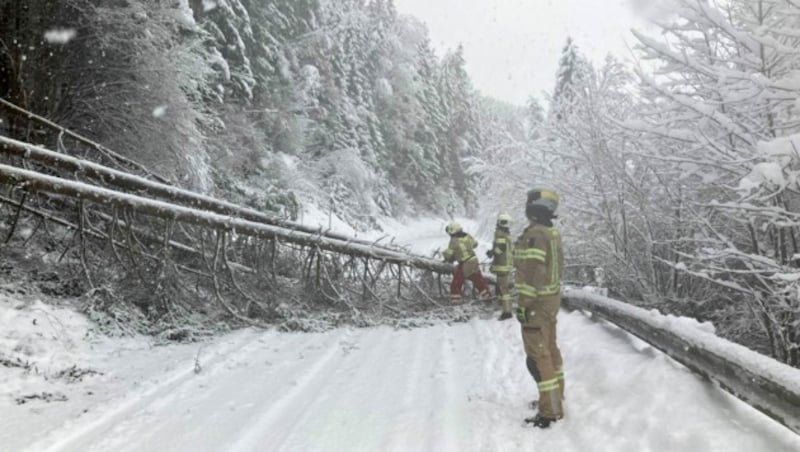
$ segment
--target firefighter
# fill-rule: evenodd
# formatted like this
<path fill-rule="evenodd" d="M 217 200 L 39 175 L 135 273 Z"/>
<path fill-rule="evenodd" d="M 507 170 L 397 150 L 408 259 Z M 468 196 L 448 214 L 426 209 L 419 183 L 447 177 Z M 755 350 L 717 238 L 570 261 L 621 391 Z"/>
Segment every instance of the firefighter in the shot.
<path fill-rule="evenodd" d="M 487 252 L 487 256 L 493 260 L 490 271 L 496 275 L 496 283 L 499 296 L 499 300 L 502 305 L 502 312 L 499 318 L 500 321 L 506 320 L 512 318 L 512 297 L 510 291 L 510 275 L 513 265 L 512 242 L 510 233 L 510 229 L 512 218 L 507 214 L 500 214 L 497 219 L 494 239 L 493 244 L 493 248 Z"/>
<path fill-rule="evenodd" d="M 551 189 L 537 188 L 527 192 L 526 215 L 530 223 L 514 244 L 514 264 L 516 271 L 515 284 L 519 294 L 517 316 L 521 324 L 521 331 L 526 357 L 526 365 L 538 387 L 539 398 L 537 416 L 525 420 L 538 428 L 547 428 L 552 423 L 562 418 L 564 414 L 564 378 L 562 357 L 556 341 L 556 323 L 561 301 L 561 283 L 563 264 L 562 242 L 559 231 L 553 224 L 559 201 L 559 195 Z"/>
<path fill-rule="evenodd" d="M 466 278 L 470 279 L 483 298 L 489 298 L 490 294 L 487 282 L 483 277 L 480 271 L 478 260 L 474 250 L 478 246 L 478 242 L 471 236 L 465 232 L 461 226 L 456 223 L 452 223 L 446 226 L 446 231 L 451 238 L 448 248 L 444 252 L 444 257 L 446 262 L 457 262 L 454 272 L 454 276 L 451 285 L 450 297 L 452 302 L 459 302 L 462 298 L 462 291 Z"/>

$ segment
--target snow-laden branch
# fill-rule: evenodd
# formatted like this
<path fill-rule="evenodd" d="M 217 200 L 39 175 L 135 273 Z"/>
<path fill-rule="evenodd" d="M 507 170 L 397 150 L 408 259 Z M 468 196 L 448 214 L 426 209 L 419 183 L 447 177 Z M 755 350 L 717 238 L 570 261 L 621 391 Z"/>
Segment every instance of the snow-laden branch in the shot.
<path fill-rule="evenodd" d="M 255 210 L 191 191 L 150 180 L 88 161 L 57 153 L 44 148 L 2 136 L 0 136 L 0 152 L 20 157 L 46 165 L 59 170 L 71 172 L 114 187 L 170 202 L 223 215 L 230 215 L 250 221 L 271 225 L 307 233 L 320 235 L 331 238 L 393 251 L 398 251 L 397 249 L 371 241 L 357 239 L 329 231 L 279 219 Z"/>
<path fill-rule="evenodd" d="M 333 238 L 316 233 L 294 230 L 279 226 L 271 225 L 160 201 L 89 185 L 0 164 L 0 183 L 15 184 L 22 184 L 32 189 L 60 195 L 68 196 L 103 204 L 129 208 L 141 213 L 148 215 L 226 231 L 234 231 L 238 234 L 279 240 L 300 245 L 317 247 L 322 250 L 385 261 L 442 274 L 452 274 L 452 266 L 443 262 L 377 247 L 371 244 L 355 243 L 350 240 Z"/>
<path fill-rule="evenodd" d="M 729 133 L 744 141 L 748 146 L 756 146 L 756 141 L 750 133 L 728 116 L 711 106 L 702 103 L 686 95 L 676 94 L 669 91 L 651 77 L 644 73 L 641 69 L 637 69 L 637 73 L 641 79 L 664 96 L 685 107 L 698 113 L 704 117 L 708 118 L 715 122 Z"/>
<path fill-rule="evenodd" d="M 137 170 L 163 183 L 169 183 L 166 178 L 146 168 L 140 164 L 123 156 L 92 140 L 59 125 L 41 116 L 37 115 L 14 104 L 4 99 L 0 98 L 0 105 L 7 108 L 16 113 L 22 115 L 28 119 L 39 123 L 55 131 L 59 132 L 59 134 L 68 136 L 96 150 L 105 156 L 115 161 Z"/>

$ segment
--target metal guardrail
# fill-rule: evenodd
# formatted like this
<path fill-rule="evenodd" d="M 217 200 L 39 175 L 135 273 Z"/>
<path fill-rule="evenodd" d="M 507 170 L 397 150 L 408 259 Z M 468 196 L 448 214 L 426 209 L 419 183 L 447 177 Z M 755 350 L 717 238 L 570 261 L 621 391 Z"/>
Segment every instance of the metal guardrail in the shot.
<path fill-rule="evenodd" d="M 800 434 L 800 370 L 781 363 L 768 357 L 704 331 L 687 328 L 671 328 L 665 316 L 612 299 L 577 289 L 565 290 L 562 305 L 569 310 L 584 310 L 609 321 L 658 349 L 696 373 L 717 383 L 722 388 L 793 431 Z"/>

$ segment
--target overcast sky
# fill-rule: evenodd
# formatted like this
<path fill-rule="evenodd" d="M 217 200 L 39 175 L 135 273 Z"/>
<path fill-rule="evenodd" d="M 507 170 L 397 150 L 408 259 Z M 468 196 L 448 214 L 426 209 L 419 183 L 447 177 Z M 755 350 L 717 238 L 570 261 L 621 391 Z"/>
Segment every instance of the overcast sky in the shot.
<path fill-rule="evenodd" d="M 602 61 L 610 51 L 622 59 L 630 58 L 626 40 L 630 42 L 630 29 L 638 24 L 625 4 L 630 0 L 395 0 L 396 8 L 402 13 L 414 15 L 427 23 L 433 43 L 441 55 L 447 48 L 454 48 L 461 42 L 464 46 L 469 72 L 477 88 L 484 93 L 506 101 L 522 104 L 531 94 L 541 98 L 543 91 L 552 92 L 558 58 L 568 35 L 573 37 L 583 52 L 594 61 Z"/>

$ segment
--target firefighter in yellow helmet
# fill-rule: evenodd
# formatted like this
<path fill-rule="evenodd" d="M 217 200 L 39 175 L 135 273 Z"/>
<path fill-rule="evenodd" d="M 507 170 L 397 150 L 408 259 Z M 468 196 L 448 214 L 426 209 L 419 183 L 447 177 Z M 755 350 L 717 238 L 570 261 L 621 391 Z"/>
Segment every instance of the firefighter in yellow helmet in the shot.
<path fill-rule="evenodd" d="M 499 295 L 499 300 L 502 306 L 502 312 L 498 320 L 506 320 L 512 318 L 512 297 L 510 291 L 510 276 L 513 265 L 513 248 L 510 230 L 512 219 L 508 214 L 500 214 L 497 219 L 493 244 L 493 248 L 487 252 L 487 256 L 493 260 L 490 271 L 496 275 L 497 288 Z"/>
<path fill-rule="evenodd" d="M 515 285 L 519 294 L 517 317 L 521 324 L 522 337 L 526 355 L 526 365 L 537 384 L 539 396 L 537 416 L 525 420 L 537 427 L 546 428 L 552 423 L 562 418 L 564 414 L 564 378 L 562 357 L 556 341 L 556 324 L 561 301 L 561 281 L 564 258 L 560 233 L 553 224 L 560 197 L 552 190 L 538 187 L 528 192 L 526 215 L 530 223 L 514 244 L 514 265 L 516 269 Z"/>
<path fill-rule="evenodd" d="M 490 296 L 488 285 L 480 270 L 478 259 L 475 253 L 478 243 L 472 236 L 463 231 L 463 229 L 458 223 L 451 223 L 446 227 L 446 231 L 451 238 L 448 247 L 444 252 L 445 261 L 450 262 L 455 262 L 458 264 L 454 270 L 454 276 L 451 285 L 450 297 L 452 302 L 459 302 L 462 298 L 462 292 L 465 281 L 467 278 L 471 280 L 482 297 L 487 298 Z"/>

